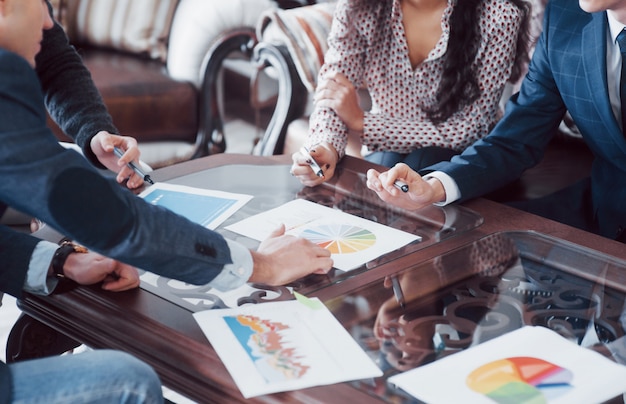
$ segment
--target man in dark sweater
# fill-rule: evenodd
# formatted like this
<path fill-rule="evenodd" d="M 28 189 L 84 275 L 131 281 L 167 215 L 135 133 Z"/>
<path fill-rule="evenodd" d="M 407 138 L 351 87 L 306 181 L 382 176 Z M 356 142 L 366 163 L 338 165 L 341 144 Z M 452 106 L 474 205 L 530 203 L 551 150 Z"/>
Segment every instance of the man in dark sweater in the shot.
<path fill-rule="evenodd" d="M 35 57 L 42 48 L 42 30 L 54 28 L 46 0 L 0 0 L 0 152 L 0 215 L 7 205 L 40 219 L 69 237 L 97 252 L 137 267 L 189 283 L 206 284 L 226 291 L 249 281 L 270 284 L 284 284 L 314 272 L 325 274 L 333 265 L 328 251 L 304 239 L 284 235 L 284 226 L 276 231 L 254 251 L 169 211 L 146 203 L 127 190 L 96 172 L 79 154 L 61 147 L 47 127 L 42 87 L 34 71 Z M 107 351 L 51 359 L 7 365 L 0 363 L 0 403 L 20 400 L 46 402 L 120 402 L 124 396 L 130 402 L 161 402 L 160 385 L 152 369 L 126 355 Z M 51 276 L 58 272 L 80 283 L 89 283 L 110 272 L 98 270 L 96 266 L 50 265 L 50 256 L 41 247 L 43 242 L 26 235 L 18 234 L 5 227 L 0 227 L 0 290 L 17 296 L 25 289 L 38 288 L 44 292 Z M 74 133 L 86 156 L 96 165 L 105 153 L 112 157 L 105 144 L 94 144 L 94 130 L 82 128 L 90 124 L 90 115 L 98 110 L 72 110 L 71 102 L 51 114 Z M 53 109 L 54 97 L 62 93 L 61 82 L 51 78 L 54 83 L 46 92 L 47 105 Z M 71 112 L 84 115 L 83 123 L 74 127 Z M 75 86 L 77 81 L 64 76 L 65 86 Z M 65 250 L 66 264 L 77 250 Z M 95 125 L 97 131 L 114 129 Z"/>
<path fill-rule="evenodd" d="M 132 161 L 137 162 L 140 153 L 135 138 L 120 135 L 103 103 L 102 98 L 80 56 L 70 44 L 64 29 L 55 21 L 53 27 L 45 31 L 41 45 L 41 50 L 36 57 L 36 71 L 42 84 L 45 102 L 49 114 L 64 132 L 75 141 L 89 161 L 99 168 L 106 168 L 117 173 L 116 179 L 120 184 L 127 179 L 126 185 L 130 188 L 138 188 L 145 181 L 125 164 Z M 126 152 L 119 160 L 113 151 L 115 145 Z M 52 8 L 48 0 L 47 1 L 51 16 Z"/>

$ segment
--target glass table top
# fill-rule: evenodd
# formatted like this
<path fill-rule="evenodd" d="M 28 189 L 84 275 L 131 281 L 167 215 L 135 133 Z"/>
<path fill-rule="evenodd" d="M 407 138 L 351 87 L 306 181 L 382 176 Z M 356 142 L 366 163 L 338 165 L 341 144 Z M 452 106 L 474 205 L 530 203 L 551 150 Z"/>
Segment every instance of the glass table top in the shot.
<path fill-rule="evenodd" d="M 365 184 L 365 174 L 343 169 L 330 183 L 313 188 L 305 187 L 296 179 L 289 174 L 289 165 L 255 165 L 237 164 L 213 168 L 172 179 L 169 183 L 220 191 L 248 194 L 254 196 L 250 201 L 219 226 L 216 230 L 228 238 L 255 250 L 259 242 L 225 229 L 229 225 L 251 216 L 271 209 L 297 198 L 305 199 L 407 232 L 419 235 L 421 239 L 383 255 L 355 269 L 348 271 L 334 269 L 327 275 L 312 275 L 289 286 L 297 290 L 304 288 L 310 292 L 373 269 L 383 264 L 479 226 L 483 218 L 471 210 L 458 206 L 430 207 L 418 212 L 407 212 L 385 205 Z M 226 295 L 206 287 L 187 285 L 149 274 L 142 274 L 142 287 L 193 311 L 217 307 L 232 307 L 235 302 L 233 294 L 243 302 L 255 301 L 248 294 L 262 295 L 265 300 L 291 298 L 290 292 L 283 288 L 253 287 L 247 286 Z"/>

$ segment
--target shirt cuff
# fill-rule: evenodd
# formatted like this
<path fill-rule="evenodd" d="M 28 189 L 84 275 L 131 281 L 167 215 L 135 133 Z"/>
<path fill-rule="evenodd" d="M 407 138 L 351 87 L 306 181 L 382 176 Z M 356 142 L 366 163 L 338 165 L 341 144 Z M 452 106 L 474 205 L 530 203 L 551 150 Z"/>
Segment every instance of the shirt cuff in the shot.
<path fill-rule="evenodd" d="M 439 171 L 434 171 L 422 177 L 426 181 L 431 178 L 434 178 L 438 180 L 442 183 L 445 193 L 446 197 L 445 201 L 434 203 L 434 205 L 439 206 L 445 206 L 459 199 L 460 199 L 460 191 L 455 181 L 447 174 L 443 172 Z"/>
<path fill-rule="evenodd" d="M 246 283 L 252 274 L 253 270 L 253 260 L 249 249 L 240 244 L 230 240 L 225 239 L 230 250 L 230 253 L 233 263 L 224 265 L 223 270 L 207 285 L 213 288 L 223 291 L 231 290 L 241 286 Z"/>
<path fill-rule="evenodd" d="M 54 289 L 59 281 L 56 278 L 48 276 L 48 270 L 55 252 L 59 247 L 57 244 L 46 241 L 40 241 L 35 247 L 31 256 L 24 288 L 25 291 L 36 294 L 45 295 L 50 294 Z"/>

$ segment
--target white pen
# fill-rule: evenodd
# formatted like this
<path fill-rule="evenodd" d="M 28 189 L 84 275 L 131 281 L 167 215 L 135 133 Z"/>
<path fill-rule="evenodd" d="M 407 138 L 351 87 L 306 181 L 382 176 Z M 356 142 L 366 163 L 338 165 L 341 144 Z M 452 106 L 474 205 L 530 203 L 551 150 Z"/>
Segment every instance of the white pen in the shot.
<path fill-rule="evenodd" d="M 391 276 L 392 287 L 393 293 L 397 302 L 400 306 L 400 307 L 404 309 L 405 307 L 405 298 L 398 279 L 397 275 L 392 275 L 394 276 Z"/>
<path fill-rule="evenodd" d="M 409 191 L 409 186 L 405 182 L 398 180 L 397 179 L 394 183 L 394 186 L 402 191 L 406 193 L 407 192 Z"/>
<path fill-rule="evenodd" d="M 318 177 L 322 177 L 323 179 L 324 175 L 323 172 L 321 168 L 315 160 L 310 154 L 308 149 L 304 146 L 302 146 L 300 150 L 300 153 L 304 155 L 307 159 L 307 162 L 310 166 L 313 171 Z"/>
<path fill-rule="evenodd" d="M 128 168 L 129 167 L 145 181 L 151 184 L 154 184 L 154 182 L 148 174 L 146 174 L 138 167 L 131 161 L 131 162 L 127 163 Z M 114 147 L 114 153 L 120 158 L 123 156 L 124 152 L 120 149 L 118 147 Z"/>

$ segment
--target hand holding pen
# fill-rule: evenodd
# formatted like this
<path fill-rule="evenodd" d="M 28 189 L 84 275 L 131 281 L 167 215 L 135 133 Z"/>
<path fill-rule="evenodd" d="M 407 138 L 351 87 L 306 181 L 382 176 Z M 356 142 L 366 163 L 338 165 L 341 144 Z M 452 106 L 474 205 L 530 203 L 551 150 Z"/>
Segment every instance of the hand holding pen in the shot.
<path fill-rule="evenodd" d="M 311 187 L 316 186 L 332 178 L 335 171 L 338 159 L 337 153 L 331 145 L 325 143 L 321 143 L 309 148 L 305 146 L 301 147 L 298 152 L 293 153 L 292 158 L 293 163 L 290 170 L 291 174 L 297 178 L 303 184 Z"/>
<path fill-rule="evenodd" d="M 127 163 L 127 166 L 133 170 L 136 174 L 146 182 L 150 184 L 154 184 L 154 182 L 148 174 L 144 173 L 142 169 L 141 169 L 131 161 L 131 162 Z M 114 147 L 114 152 L 117 157 L 120 158 L 122 157 L 124 153 L 120 148 L 116 147 Z"/>
<path fill-rule="evenodd" d="M 315 175 L 319 177 L 324 178 L 324 175 L 322 170 L 318 163 L 316 161 L 310 154 L 309 150 L 304 146 L 302 146 L 300 150 L 300 153 L 307 159 L 307 163 L 308 163 L 315 174 Z"/>

